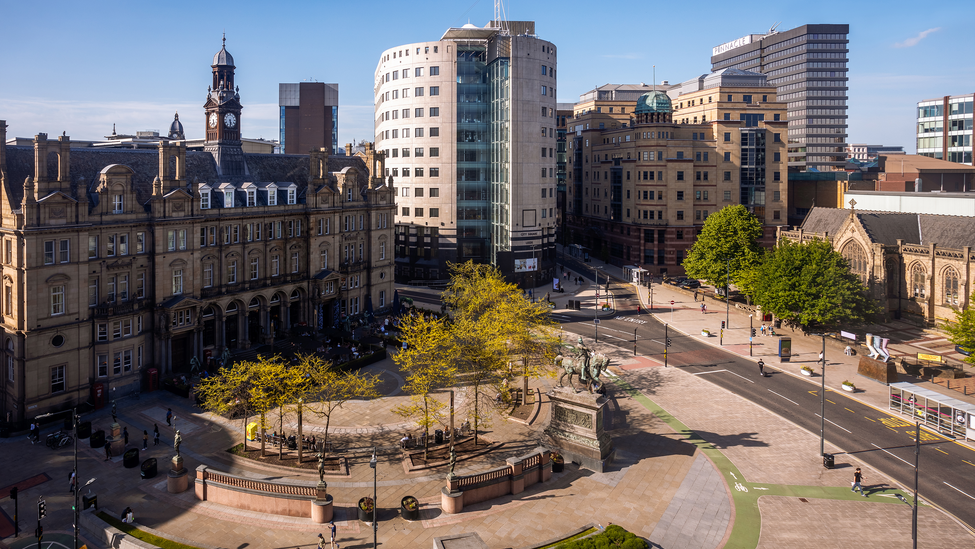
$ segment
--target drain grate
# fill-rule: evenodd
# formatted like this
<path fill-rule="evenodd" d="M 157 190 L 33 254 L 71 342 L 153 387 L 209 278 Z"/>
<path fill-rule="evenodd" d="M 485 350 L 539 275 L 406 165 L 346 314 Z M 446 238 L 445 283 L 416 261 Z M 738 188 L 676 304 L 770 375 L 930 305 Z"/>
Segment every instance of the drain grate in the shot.
<path fill-rule="evenodd" d="M 799 500 L 800 501 L 804 503 L 808 503 L 808 500 L 805 498 L 800 497 Z"/>

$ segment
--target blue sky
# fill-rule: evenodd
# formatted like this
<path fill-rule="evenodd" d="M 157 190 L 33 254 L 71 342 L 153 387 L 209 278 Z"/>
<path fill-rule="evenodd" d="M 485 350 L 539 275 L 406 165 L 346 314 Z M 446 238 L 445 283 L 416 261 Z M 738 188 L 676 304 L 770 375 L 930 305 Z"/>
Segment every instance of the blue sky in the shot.
<path fill-rule="evenodd" d="M 0 119 L 7 119 L 9 136 L 27 137 L 43 131 L 55 136 L 64 131 L 74 139 L 96 139 L 111 133 L 114 122 L 120 134 L 149 129 L 166 130 L 178 109 L 189 138 L 203 137 L 203 109 L 213 55 L 219 50 L 221 33 L 227 31 L 227 49 L 234 55 L 243 110 L 242 126 L 245 137 L 277 138 L 277 83 L 313 80 L 340 83 L 340 143 L 373 138 L 373 74 L 381 51 L 395 45 L 438 39 L 447 28 L 468 23 L 483 26 L 493 17 L 493 1 L 449 2 L 431 0 L 352 2 L 83 2 L 68 1 L 32 2 L 0 0 L 4 37 L 0 65 Z M 642 2 L 602 3 L 539 0 L 505 4 L 508 20 L 536 20 L 536 33 L 559 47 L 559 102 L 576 102 L 580 93 L 606 83 L 652 82 L 652 66 L 656 64 L 656 79 L 679 82 L 709 71 L 711 47 L 748 34 L 763 32 L 778 21 L 782 30 L 810 23 L 850 23 L 849 141 L 902 146 L 914 153 L 914 111 L 917 100 L 975 91 L 975 62 L 970 54 L 975 11 L 970 0 L 952 0 L 929 4 L 896 0 L 885 2 Z"/>

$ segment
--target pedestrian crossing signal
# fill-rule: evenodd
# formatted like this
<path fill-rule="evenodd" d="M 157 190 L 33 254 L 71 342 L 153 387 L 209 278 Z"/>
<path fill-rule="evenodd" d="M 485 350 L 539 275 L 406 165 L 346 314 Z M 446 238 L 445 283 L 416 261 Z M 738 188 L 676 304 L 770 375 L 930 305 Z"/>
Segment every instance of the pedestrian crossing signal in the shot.
<path fill-rule="evenodd" d="M 726 326 L 726 321 L 721 321 L 721 329 L 723 330 Z"/>
<path fill-rule="evenodd" d="M 756 330 L 755 328 L 751 328 L 751 337 L 755 337 L 756 335 Z"/>
<path fill-rule="evenodd" d="M 667 338 L 666 341 L 666 347 L 670 347 L 672 343 L 672 342 L 671 338 Z"/>

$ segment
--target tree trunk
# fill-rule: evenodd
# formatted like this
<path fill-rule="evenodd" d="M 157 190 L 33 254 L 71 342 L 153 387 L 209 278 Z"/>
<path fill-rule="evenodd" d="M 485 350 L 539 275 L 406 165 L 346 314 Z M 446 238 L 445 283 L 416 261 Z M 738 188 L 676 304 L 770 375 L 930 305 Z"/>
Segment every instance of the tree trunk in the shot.
<path fill-rule="evenodd" d="M 523 381 L 522 405 L 527 405 L 527 400 L 529 381 L 529 358 L 524 356 L 523 357 L 524 370 Z"/>
<path fill-rule="evenodd" d="M 297 448 L 298 456 L 298 461 L 299 467 L 302 462 L 303 455 L 303 451 L 302 418 L 303 420 L 302 411 L 303 405 L 299 402 L 298 413 L 298 431 L 297 436 L 298 444 Z"/>
<path fill-rule="evenodd" d="M 279 426 L 280 430 L 278 442 L 279 457 L 279 461 L 283 460 L 284 444 L 285 438 L 283 428 L 283 406 L 279 406 Z"/>
<path fill-rule="evenodd" d="M 429 414 L 428 397 L 424 394 L 424 427 L 425 431 L 424 442 L 424 461 L 428 460 L 429 432 Z"/>
<path fill-rule="evenodd" d="M 266 413 L 263 411 L 260 415 L 261 421 L 261 447 L 260 445 L 261 453 L 261 457 L 265 457 L 266 445 Z"/>
<path fill-rule="evenodd" d="M 245 454 L 247 450 L 247 417 L 248 417 L 246 412 L 245 410 L 243 421 L 243 430 L 244 434 L 243 439 L 243 448 Z"/>

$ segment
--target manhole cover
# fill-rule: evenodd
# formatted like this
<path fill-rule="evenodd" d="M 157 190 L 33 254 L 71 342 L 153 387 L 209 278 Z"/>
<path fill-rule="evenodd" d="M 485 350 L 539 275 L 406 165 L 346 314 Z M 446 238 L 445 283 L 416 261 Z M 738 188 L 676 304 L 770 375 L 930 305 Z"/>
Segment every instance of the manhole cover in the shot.
<path fill-rule="evenodd" d="M 801 498 L 800 496 L 799 501 L 800 501 L 804 503 L 808 503 L 808 500 L 805 498 Z"/>

